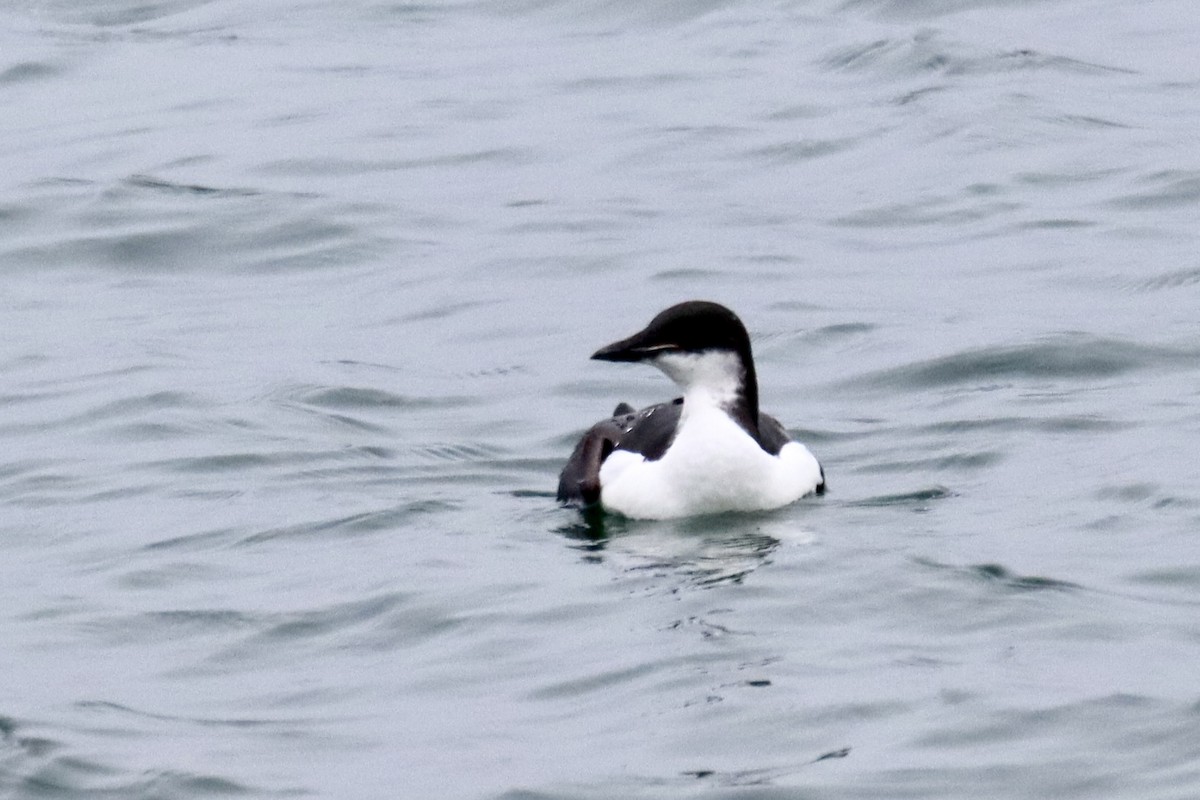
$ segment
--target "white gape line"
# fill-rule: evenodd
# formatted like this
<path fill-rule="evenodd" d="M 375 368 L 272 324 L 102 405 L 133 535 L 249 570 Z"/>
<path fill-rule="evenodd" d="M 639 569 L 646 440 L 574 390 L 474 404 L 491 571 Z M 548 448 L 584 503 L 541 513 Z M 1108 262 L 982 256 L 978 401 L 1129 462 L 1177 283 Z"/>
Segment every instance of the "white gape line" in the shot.
<path fill-rule="evenodd" d="M 794 441 L 784 445 L 777 457 L 769 454 L 731 418 L 724 408 L 736 398 L 744 376 L 737 354 L 718 350 L 695 354 L 666 353 L 652 361 L 684 389 L 684 403 L 675 440 L 659 460 L 651 461 L 636 453 L 616 449 L 600 468 L 601 502 L 606 508 L 632 518 L 662 519 L 716 512 L 766 510 L 786 505 L 815 490 L 822 478 L 820 465 L 804 445 Z"/>

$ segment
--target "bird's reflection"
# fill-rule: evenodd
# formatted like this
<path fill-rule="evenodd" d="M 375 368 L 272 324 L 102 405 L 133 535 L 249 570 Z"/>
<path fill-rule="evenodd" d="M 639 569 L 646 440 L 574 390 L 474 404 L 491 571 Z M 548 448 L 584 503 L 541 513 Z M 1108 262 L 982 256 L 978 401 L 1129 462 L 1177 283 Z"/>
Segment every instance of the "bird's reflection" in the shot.
<path fill-rule="evenodd" d="M 668 521 L 633 521 L 589 508 L 556 530 L 591 563 L 605 563 L 626 573 L 679 578 L 692 586 L 708 586 L 739 582 L 769 560 L 770 555 L 785 541 L 806 544 L 815 539 L 809 531 L 770 515 L 727 514 Z"/>

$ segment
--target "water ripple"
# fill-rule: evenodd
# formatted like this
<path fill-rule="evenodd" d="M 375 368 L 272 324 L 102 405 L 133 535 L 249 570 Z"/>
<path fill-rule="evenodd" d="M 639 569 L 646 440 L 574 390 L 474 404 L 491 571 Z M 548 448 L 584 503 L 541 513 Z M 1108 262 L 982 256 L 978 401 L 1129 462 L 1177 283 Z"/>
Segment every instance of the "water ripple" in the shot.
<path fill-rule="evenodd" d="M 848 385 L 887 388 L 899 387 L 916 389 L 985 382 L 997 379 L 1054 379 L 1081 380 L 1112 377 L 1155 367 L 1193 364 L 1196 355 L 1187 351 L 1078 334 L 1023 345 L 984 347 L 885 370 L 849 380 Z"/>
<path fill-rule="evenodd" d="M 1029 590 L 1070 590 L 1083 588 L 1079 585 L 1068 581 L 1038 576 L 1019 575 L 998 564 L 981 564 L 970 568 L 972 572 L 989 581 L 995 581 L 1009 588 L 1022 591 Z"/>
<path fill-rule="evenodd" d="M 280 539 L 291 539 L 317 537 L 353 537 L 385 531 L 401 529 L 421 516 L 439 513 L 457 507 L 454 503 L 436 500 L 418 500 L 393 507 L 336 518 L 280 527 L 258 532 L 242 538 L 238 544 L 253 545 Z"/>
<path fill-rule="evenodd" d="M 285 389 L 280 396 L 319 407 L 341 410 L 384 409 L 443 409 L 448 407 L 468 405 L 475 402 L 475 398 L 440 396 L 408 396 L 370 387 L 332 386 L 298 386 Z"/>
<path fill-rule="evenodd" d="M 21 212 L 30 217 L 17 236 L 9 237 L 0 253 L 18 263 L 51 266 L 104 264 L 121 270 L 156 273 L 173 271 L 183 265 L 203 265 L 208 268 L 273 270 L 320 267 L 359 261 L 376 251 L 384 241 L 365 230 L 381 209 L 359 204 L 336 203 L 313 193 L 288 193 L 248 187 L 224 187 L 162 178 L 139 173 L 110 183 L 68 178 L 45 180 L 27 188 Z"/>
<path fill-rule="evenodd" d="M 1193 171 L 1169 171 L 1148 176 L 1142 179 L 1141 183 L 1148 184 L 1148 188 L 1135 191 L 1114 199 L 1109 203 L 1115 207 L 1133 210 L 1155 211 L 1167 208 L 1195 206 L 1200 200 L 1200 174 Z"/>
<path fill-rule="evenodd" d="M 1135 74 L 1133 70 L 1089 62 L 1069 57 L 1044 53 L 1029 49 L 989 52 L 980 51 L 964 45 L 944 40 L 937 32 L 925 30 L 907 38 L 881 38 L 835 49 L 821 58 L 819 64 L 829 71 L 877 71 L 888 76 L 934 73 L 950 76 L 1034 70 L 1045 70 L 1092 75 Z"/>
<path fill-rule="evenodd" d="M 290 792 L 278 792 L 248 785 L 223 776 L 177 769 L 126 770 L 115 764 L 82 755 L 60 735 L 56 737 L 30 732 L 25 728 L 46 727 L 0 715 L 0 788 L 10 797 L 86 797 L 93 798 L 160 797 L 211 798 L 246 796 L 281 797 L 295 796 Z M 148 719 L 184 721 L 180 718 L 143 714 L 113 703 L 81 701 L 74 706 L 83 713 L 120 713 Z M 109 731 L 114 736 L 135 737 L 141 734 L 134 725 Z"/>
<path fill-rule="evenodd" d="M 63 70 L 59 65 L 37 61 L 16 63 L 0 72 L 0 85 L 29 82 L 54 77 Z"/>
<path fill-rule="evenodd" d="M 860 467 L 861 471 L 869 473 L 905 473 L 970 470 L 982 469 L 996 464 L 1005 457 L 1003 453 L 983 451 L 983 452 L 958 453 L 937 457 L 874 462 Z"/>
<path fill-rule="evenodd" d="M 1187 269 L 1170 271 L 1151 278 L 1139 281 L 1132 285 L 1134 289 L 1142 291 L 1155 291 L 1189 287 L 1200 282 L 1200 268 L 1189 268 Z"/>
<path fill-rule="evenodd" d="M 897 506 L 910 507 L 918 511 L 927 511 L 931 502 L 952 498 L 957 495 L 949 489 L 940 485 L 897 494 L 882 495 L 854 501 L 850 501 L 847 505 L 865 507 L 882 507 Z"/>

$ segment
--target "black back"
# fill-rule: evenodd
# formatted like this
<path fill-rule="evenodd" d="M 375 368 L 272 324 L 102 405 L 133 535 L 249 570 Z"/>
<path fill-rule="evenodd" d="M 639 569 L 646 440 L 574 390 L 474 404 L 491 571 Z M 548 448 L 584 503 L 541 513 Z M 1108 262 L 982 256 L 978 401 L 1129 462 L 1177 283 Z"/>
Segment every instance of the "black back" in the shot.
<path fill-rule="evenodd" d="M 674 439 L 682 413 L 684 399 L 677 398 L 670 402 L 656 404 L 636 411 L 626 403 L 618 404 L 612 417 L 596 423 L 582 437 L 560 475 L 557 497 L 560 502 L 590 505 L 598 502 L 600 497 L 599 472 L 604 460 L 616 449 L 638 453 L 651 462 L 662 458 Z M 770 415 L 760 414 L 757 440 L 766 453 L 777 455 L 790 438 L 781 424 Z"/>

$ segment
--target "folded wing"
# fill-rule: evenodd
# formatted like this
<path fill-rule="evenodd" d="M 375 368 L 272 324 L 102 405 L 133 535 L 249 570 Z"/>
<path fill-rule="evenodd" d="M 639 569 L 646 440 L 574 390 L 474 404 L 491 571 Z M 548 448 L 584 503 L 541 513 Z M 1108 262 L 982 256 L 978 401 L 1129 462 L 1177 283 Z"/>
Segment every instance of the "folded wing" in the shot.
<path fill-rule="evenodd" d="M 582 437 L 560 475 L 557 497 L 560 502 L 588 506 L 600 502 L 600 467 L 614 450 L 624 450 L 636 453 L 649 460 L 656 460 L 662 457 L 672 442 L 682 409 L 682 398 L 670 402 L 657 404 L 636 411 L 626 403 L 619 404 L 611 417 L 596 423 Z"/>

